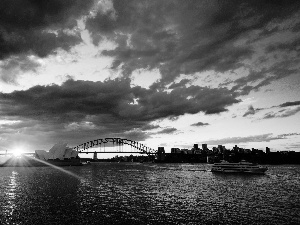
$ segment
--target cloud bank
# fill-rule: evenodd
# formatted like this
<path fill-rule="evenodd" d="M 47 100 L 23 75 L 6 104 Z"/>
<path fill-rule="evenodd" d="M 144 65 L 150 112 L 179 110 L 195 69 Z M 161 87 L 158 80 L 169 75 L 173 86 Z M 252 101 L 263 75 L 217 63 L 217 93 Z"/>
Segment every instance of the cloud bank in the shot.
<path fill-rule="evenodd" d="M 275 55 L 282 51 L 288 52 L 295 51 L 299 53 L 298 49 L 299 43 L 298 39 L 274 42 L 263 49 L 268 56 L 264 57 L 257 53 L 261 50 L 257 48 L 260 42 L 278 34 L 289 32 L 291 37 L 295 37 L 298 30 L 294 29 L 287 30 L 286 27 L 292 28 L 298 25 L 289 21 L 295 21 L 300 9 L 300 4 L 296 1 L 187 1 L 146 1 L 134 0 L 124 1 L 114 0 L 111 9 L 105 12 L 99 11 L 95 16 L 87 19 L 86 26 L 94 39 L 94 43 L 98 44 L 100 39 L 107 38 L 118 44 L 115 49 L 102 51 L 102 55 L 113 57 L 114 61 L 111 66 L 112 69 L 120 69 L 125 76 L 129 76 L 134 70 L 158 68 L 162 76 L 161 82 L 168 84 L 182 74 L 192 74 L 211 70 L 215 72 L 221 72 L 232 71 L 242 67 L 249 68 L 247 61 L 257 65 L 255 70 L 249 69 L 249 74 L 233 80 L 232 90 L 242 95 L 248 94 L 252 90 L 258 90 L 274 81 L 296 73 L 299 69 L 297 56 L 290 54 L 285 57 L 279 57 L 275 60 Z M 272 58 L 267 65 L 268 58 Z"/>
<path fill-rule="evenodd" d="M 121 79 L 109 80 L 95 82 L 69 79 L 61 85 L 35 86 L 26 90 L 9 93 L 0 93 L 0 116 L 8 120 L 19 121 L 23 121 L 10 124 L 2 125 L 7 130 L 12 129 L 21 128 L 28 133 L 36 131 L 47 133 L 48 132 L 56 133 L 57 137 L 62 137 L 64 132 L 68 136 L 79 134 L 81 138 L 88 136 L 93 136 L 103 134 L 107 136 L 113 136 L 122 134 L 126 134 L 137 130 L 145 134 L 139 137 L 147 138 L 147 130 L 158 128 L 160 127 L 152 124 L 157 120 L 176 117 L 186 114 L 195 114 L 201 112 L 208 114 L 215 114 L 227 111 L 226 107 L 239 102 L 226 88 L 214 89 L 210 89 L 205 87 L 193 86 L 177 88 L 171 91 L 164 91 L 153 89 L 148 89 L 137 86 L 131 86 L 131 79 Z M 169 133 L 175 131 L 167 129 L 163 133 Z"/>
<path fill-rule="evenodd" d="M 206 141 L 205 143 L 213 145 L 234 144 L 244 143 L 255 142 L 269 142 L 274 140 L 285 139 L 286 139 L 291 136 L 296 136 L 300 135 L 299 133 L 291 133 L 276 135 L 271 134 L 273 133 L 266 133 L 268 134 L 255 135 L 243 137 L 230 137 L 221 139 L 213 140 Z"/>
<path fill-rule="evenodd" d="M 300 6 L 299 1 L 248 1 L 233 0 L 229 1 L 169 0 L 117 0 L 107 1 L 85 0 L 19 1 L 3 0 L 0 5 L 0 82 L 17 85 L 17 78 L 27 72 L 36 72 L 41 65 L 39 59 L 45 59 L 62 51 L 71 54 L 75 46 L 83 43 L 83 32 L 90 34 L 93 44 L 101 50 L 94 59 L 99 55 L 107 57 L 114 62 L 107 69 L 120 78 L 95 82 L 83 80 L 72 79 L 68 80 L 60 85 L 34 86 L 26 90 L 0 94 L 0 116 L 6 123 L 1 124 L 1 140 L 8 140 L 13 136 L 26 139 L 32 135 L 41 140 L 44 134 L 51 143 L 60 137 L 73 142 L 102 135 L 130 137 L 135 134 L 137 139 L 144 140 L 156 132 L 172 133 L 176 130 L 165 130 L 159 131 L 158 120 L 168 118 L 173 121 L 186 114 L 196 114 L 201 112 L 207 115 L 225 112 L 229 106 L 238 103 L 243 96 L 261 89 L 279 80 L 294 77 L 300 72 L 300 53 L 299 42 Z M 158 71 L 161 79 L 147 88 L 132 84 L 133 73 L 139 70 L 146 71 Z M 269 112 L 262 117 L 266 118 L 289 117 L 299 112 L 299 101 L 276 105 L 281 110 Z M 243 116 L 254 115 L 259 109 L 250 106 Z M 210 124 L 199 122 L 191 126 L 205 126 Z M 74 56 L 74 64 L 83 56 Z M 269 134 L 261 139 L 272 138 Z M 103 80 L 99 71 L 99 80 Z M 83 73 L 83 79 L 89 79 Z M 80 29 L 78 23 L 83 23 Z M 103 43 L 109 43 L 108 47 Z"/>

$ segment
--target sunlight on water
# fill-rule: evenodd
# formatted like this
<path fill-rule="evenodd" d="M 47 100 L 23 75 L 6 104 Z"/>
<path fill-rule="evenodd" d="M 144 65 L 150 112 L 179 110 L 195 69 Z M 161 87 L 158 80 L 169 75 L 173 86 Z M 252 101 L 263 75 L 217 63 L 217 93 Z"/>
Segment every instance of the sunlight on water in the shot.
<path fill-rule="evenodd" d="M 43 160 L 42 160 L 35 158 L 30 158 L 32 159 L 39 162 L 49 166 L 55 169 L 67 174 L 79 179 L 83 179 L 82 178 L 75 174 L 69 171 L 64 169 L 64 168 L 57 166 L 54 165 Z"/>
<path fill-rule="evenodd" d="M 253 176 L 214 174 L 210 172 L 208 165 L 202 164 L 195 165 L 185 164 L 96 163 L 88 166 L 74 167 L 66 167 L 62 170 L 54 167 L 0 168 L 0 187 L 3 191 L 0 197 L 0 224 L 119 224 L 300 224 L 300 218 L 298 214 L 300 208 L 300 200 L 298 196 L 300 189 L 300 166 L 271 166 L 266 176 Z"/>
<path fill-rule="evenodd" d="M 18 176 L 18 173 L 14 171 L 12 171 L 12 173 L 10 177 L 9 176 L 10 182 L 8 185 L 8 188 L 6 192 L 6 193 L 8 197 L 7 214 L 8 212 L 11 216 L 12 215 L 14 211 L 16 206 L 15 201 L 16 197 L 17 183 L 16 177 Z"/>

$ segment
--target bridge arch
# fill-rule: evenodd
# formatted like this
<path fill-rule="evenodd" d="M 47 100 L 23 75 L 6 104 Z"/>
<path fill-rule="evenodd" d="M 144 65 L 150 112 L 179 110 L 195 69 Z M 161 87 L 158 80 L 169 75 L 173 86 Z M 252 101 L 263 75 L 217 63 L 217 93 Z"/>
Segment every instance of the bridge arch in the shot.
<path fill-rule="evenodd" d="M 151 148 L 146 146 L 143 144 L 136 141 L 131 140 L 127 139 L 119 138 L 99 138 L 101 139 L 97 139 L 90 141 L 88 141 L 82 144 L 73 147 L 73 150 L 75 150 L 79 152 L 80 153 L 86 153 L 89 148 L 98 147 L 96 146 L 101 146 L 101 144 L 112 143 L 113 145 L 115 144 L 119 146 L 124 145 L 128 145 L 134 148 L 140 152 L 140 153 L 149 155 L 153 154 L 157 154 L 157 150 Z"/>

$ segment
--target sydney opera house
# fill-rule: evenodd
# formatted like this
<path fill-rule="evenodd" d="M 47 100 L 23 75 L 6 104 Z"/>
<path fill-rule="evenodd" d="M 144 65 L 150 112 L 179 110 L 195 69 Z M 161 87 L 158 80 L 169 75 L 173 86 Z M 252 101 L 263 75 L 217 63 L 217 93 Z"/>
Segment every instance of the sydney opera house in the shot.
<path fill-rule="evenodd" d="M 14 156 L 4 157 L 0 162 L 0 167 L 25 167 L 48 166 L 81 166 L 82 164 L 80 159 L 78 155 L 78 152 L 69 147 L 67 147 L 67 143 L 58 143 L 53 146 L 49 151 L 41 150 L 35 150 L 34 157 L 30 157 L 25 155 L 18 156 L 18 157 Z"/>
<path fill-rule="evenodd" d="M 59 144 L 55 144 L 48 152 L 44 150 L 35 150 L 35 157 L 38 159 L 47 161 L 48 160 L 63 160 L 67 159 L 78 158 L 78 152 L 69 147 L 67 147 L 67 143 L 57 143 Z"/>

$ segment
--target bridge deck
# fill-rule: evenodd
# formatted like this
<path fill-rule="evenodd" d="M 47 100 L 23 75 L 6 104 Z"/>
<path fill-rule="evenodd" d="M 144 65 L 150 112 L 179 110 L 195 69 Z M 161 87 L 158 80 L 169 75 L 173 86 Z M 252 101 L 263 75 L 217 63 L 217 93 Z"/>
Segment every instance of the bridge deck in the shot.
<path fill-rule="evenodd" d="M 90 153 L 131 153 L 138 154 L 136 153 L 141 154 L 147 154 L 140 151 L 138 152 L 126 151 L 106 151 L 108 152 L 102 151 L 88 151 L 90 152 L 83 151 L 79 151 L 77 152 L 83 154 L 87 153 L 85 154 Z M 147 153 L 150 154 L 156 154 L 154 153 Z"/>
<path fill-rule="evenodd" d="M 77 152 L 83 154 L 87 153 L 85 154 L 92 153 L 108 153 L 106 154 L 115 153 L 121 153 L 130 154 L 128 153 L 133 154 L 147 154 L 140 151 L 136 152 L 128 151 L 105 151 L 107 152 L 103 151 L 79 151 Z M 10 156 L 14 154 L 11 153 L 6 153 L 8 154 L 3 153 L 5 154 L 0 153 L 0 155 L 5 155 L 3 156 L 7 155 Z M 33 155 L 36 153 L 24 153 L 21 155 Z M 150 154 L 156 154 L 154 153 L 147 153 Z"/>

